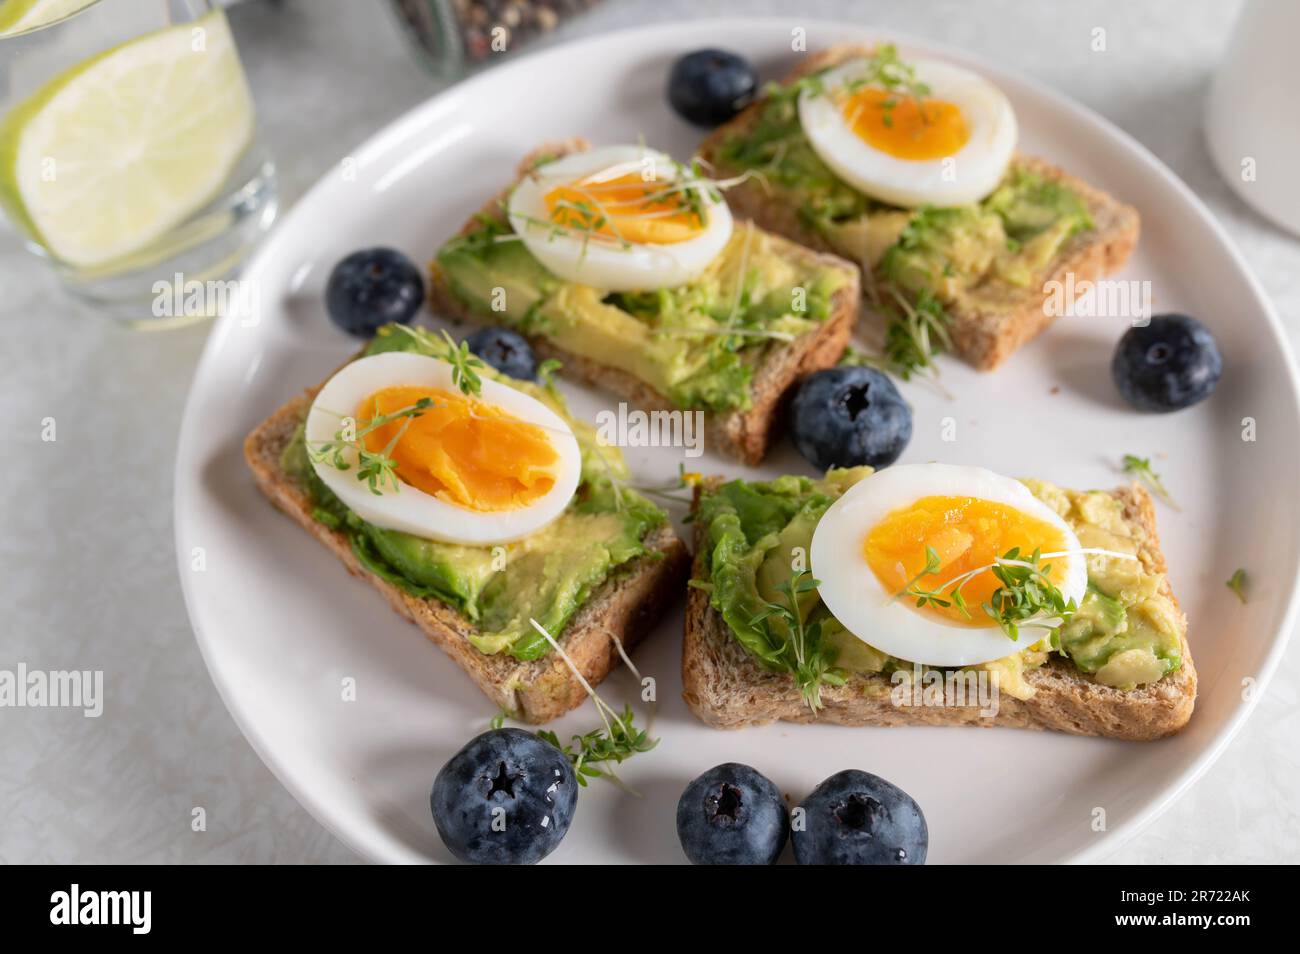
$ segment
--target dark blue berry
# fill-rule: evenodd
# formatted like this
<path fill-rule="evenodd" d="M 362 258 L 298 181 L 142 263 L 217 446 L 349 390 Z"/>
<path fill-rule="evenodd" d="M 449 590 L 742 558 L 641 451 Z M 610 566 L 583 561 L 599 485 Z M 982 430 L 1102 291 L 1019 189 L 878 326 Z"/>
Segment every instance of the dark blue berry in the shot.
<path fill-rule="evenodd" d="M 794 400 L 792 410 L 793 439 L 800 452 L 817 470 L 864 465 L 880 468 L 893 463 L 902 453 L 912 437 L 912 412 L 890 379 L 880 371 L 865 367 L 837 367 L 816 372 L 804 380 Z"/>
<path fill-rule="evenodd" d="M 667 93 L 670 104 L 678 114 L 691 123 L 705 127 L 714 127 L 732 118 L 753 100 L 758 88 L 758 76 L 752 65 L 740 55 L 717 49 L 702 49 L 682 56 L 674 63 L 668 80 Z"/>
<path fill-rule="evenodd" d="M 352 253 L 336 264 L 330 274 L 325 293 L 326 307 L 332 321 L 344 331 L 359 336 L 372 336 L 380 326 L 393 322 L 408 323 L 420 308 L 424 298 L 424 281 L 419 269 L 403 253 L 387 248 L 371 248 Z"/>
<path fill-rule="evenodd" d="M 1185 408 L 1204 400 L 1213 392 L 1222 372 L 1223 362 L 1215 340 L 1209 330 L 1197 320 L 1182 314 L 1155 315 L 1146 326 L 1130 328 L 1118 342 L 1112 363 L 1112 375 L 1122 396 L 1139 411 L 1168 412 Z"/>
<path fill-rule="evenodd" d="M 772 782 L 749 766 L 737 763 L 725 763 L 708 770 L 689 784 L 678 802 L 676 817 L 677 831 L 684 853 L 693 864 L 746 865 L 765 865 L 774 863 L 785 845 L 790 830 L 786 808 L 780 792 Z"/>
<path fill-rule="evenodd" d="M 570 761 L 561 751 L 528 731 L 512 728 L 491 730 L 473 739 L 444 766 L 435 779 L 430 800 L 433 819 L 445 846 L 461 861 L 480 864 L 534 864 L 556 849 L 569 828 L 576 807 L 577 783 Z"/>
<path fill-rule="evenodd" d="M 919 865 L 925 863 L 928 847 L 928 827 L 919 806 L 905 791 L 873 774 L 857 770 L 844 770 L 826 779 L 798 806 L 803 810 L 802 825 L 796 825 L 791 836 L 796 861 L 801 865 L 828 864 L 840 865 L 897 864 Z"/>
<path fill-rule="evenodd" d="M 526 339 L 510 329 L 498 327 L 486 327 L 474 332 L 466 340 L 469 350 L 500 372 L 520 380 L 535 380 L 538 364 L 532 348 Z"/>

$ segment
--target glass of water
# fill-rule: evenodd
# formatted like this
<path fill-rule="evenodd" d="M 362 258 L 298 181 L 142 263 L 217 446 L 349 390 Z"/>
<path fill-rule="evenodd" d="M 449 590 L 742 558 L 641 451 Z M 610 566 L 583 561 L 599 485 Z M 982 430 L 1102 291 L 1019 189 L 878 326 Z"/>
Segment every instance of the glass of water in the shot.
<path fill-rule="evenodd" d="M 205 309 L 177 309 L 174 303 L 199 300 L 174 287 L 214 282 L 230 274 L 276 217 L 275 167 L 259 142 L 252 98 L 224 10 L 209 0 L 0 0 L 0 206 L 33 252 L 50 263 L 73 294 L 111 315 L 144 327 L 165 327 L 208 316 Z"/>

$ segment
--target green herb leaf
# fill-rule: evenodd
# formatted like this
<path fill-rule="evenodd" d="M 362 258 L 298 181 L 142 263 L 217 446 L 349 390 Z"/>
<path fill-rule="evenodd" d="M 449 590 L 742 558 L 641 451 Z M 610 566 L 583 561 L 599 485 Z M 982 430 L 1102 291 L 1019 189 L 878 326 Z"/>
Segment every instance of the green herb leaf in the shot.
<path fill-rule="evenodd" d="M 1246 592 L 1247 587 L 1249 583 L 1249 578 L 1247 572 L 1242 568 L 1237 568 L 1225 584 L 1237 597 L 1243 605 L 1248 602 Z"/>
<path fill-rule="evenodd" d="M 1137 478 L 1150 488 L 1155 495 L 1169 506 L 1175 510 L 1180 510 L 1166 489 L 1159 474 L 1153 469 L 1149 459 L 1127 454 L 1123 456 L 1123 472 Z"/>
<path fill-rule="evenodd" d="M 622 713 L 611 714 L 607 726 L 581 735 L 574 735 L 570 743 L 562 745 L 555 732 L 539 731 L 537 735 L 563 752 L 573 765 L 579 785 L 585 787 L 588 778 L 597 777 L 614 778 L 614 772 L 608 766 L 621 763 L 635 754 L 651 751 L 659 741 L 649 738 L 646 730 L 636 728 L 634 721 L 634 713 L 630 705 L 626 705 Z"/>
<path fill-rule="evenodd" d="M 767 602 L 752 618 L 751 625 L 762 629 L 771 650 L 763 657 L 769 662 L 787 669 L 794 678 L 806 705 L 815 713 L 822 709 L 821 688 L 823 684 L 842 685 L 845 676 L 833 667 L 833 661 L 823 651 L 821 620 L 806 622 L 800 607 L 799 596 L 813 591 L 821 584 L 806 571 L 793 571 L 790 579 L 775 587 L 786 598 L 783 603 Z M 775 628 L 772 621 L 780 621 L 782 629 Z"/>
<path fill-rule="evenodd" d="M 307 452 L 312 461 L 342 471 L 353 469 L 347 454 L 348 449 L 355 452 L 357 463 L 356 475 L 358 480 L 366 483 L 372 494 L 381 495 L 388 490 L 400 491 L 400 482 L 396 474 L 397 463 L 390 455 L 413 419 L 422 415 L 432 404 L 432 398 L 424 397 L 412 404 L 386 414 L 355 423 L 355 433 L 349 434 L 343 429 L 336 431 L 332 440 L 307 443 Z M 372 451 L 366 447 L 364 438 L 378 428 L 397 421 L 402 422 L 397 432 L 381 451 Z"/>
<path fill-rule="evenodd" d="M 1018 641 L 1020 627 L 1026 625 L 1055 630 L 1078 610 L 1074 600 L 1067 600 L 1050 578 L 1051 564 L 1041 565 L 1042 551 L 1037 549 L 1027 558 L 1021 555 L 1019 548 L 1013 547 L 991 564 L 962 574 L 932 590 L 921 587 L 918 582 L 924 577 L 937 574 L 941 569 L 939 557 L 932 547 L 926 547 L 926 566 L 896 595 L 895 599 L 910 597 L 916 600 L 916 606 L 957 607 L 968 620 L 972 617 L 961 590 L 967 582 L 985 571 L 992 572 L 1000 585 L 981 606 L 985 614 L 997 624 L 1010 639 Z"/>
<path fill-rule="evenodd" d="M 949 329 L 951 318 L 937 297 L 927 289 L 918 293 L 914 300 L 910 300 L 891 283 L 884 288 L 888 300 L 881 306 L 888 319 L 883 350 L 885 369 L 906 380 L 919 373 L 927 372 L 938 375 L 933 358 L 952 347 Z"/>

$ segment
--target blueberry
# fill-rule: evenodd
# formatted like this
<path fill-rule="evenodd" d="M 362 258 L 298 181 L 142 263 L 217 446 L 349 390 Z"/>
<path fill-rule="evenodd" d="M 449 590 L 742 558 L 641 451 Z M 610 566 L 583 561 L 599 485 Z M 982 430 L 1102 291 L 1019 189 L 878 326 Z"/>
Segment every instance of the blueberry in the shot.
<path fill-rule="evenodd" d="M 330 274 L 325 293 L 326 307 L 332 321 L 344 331 L 359 336 L 371 336 L 380 326 L 393 322 L 408 323 L 419 309 L 424 299 L 424 282 L 419 269 L 403 253 L 387 248 L 372 248 L 351 253 L 336 264 Z"/>
<path fill-rule="evenodd" d="M 857 770 L 846 770 L 833 775 L 818 785 L 799 807 L 803 810 L 803 824 L 796 827 L 791 837 L 796 861 L 802 865 L 924 864 L 928 847 L 928 828 L 921 809 L 905 791 L 873 774 Z"/>
<path fill-rule="evenodd" d="M 866 367 L 837 367 L 816 372 L 804 380 L 793 402 L 793 439 L 800 453 L 818 470 L 863 465 L 882 468 L 896 461 L 912 437 L 912 411 L 885 373 Z"/>
<path fill-rule="evenodd" d="M 774 864 L 788 838 L 789 822 L 781 794 L 772 782 L 749 766 L 737 763 L 724 763 L 705 772 L 689 784 L 678 802 L 676 817 L 678 836 L 686 856 L 694 864 L 761 865 Z"/>
<path fill-rule="evenodd" d="M 1112 363 L 1112 375 L 1121 395 L 1139 411 L 1168 412 L 1186 408 L 1207 398 L 1213 391 L 1221 375 L 1223 362 L 1215 340 L 1209 331 L 1197 320 L 1182 314 L 1155 315 L 1145 327 L 1131 327 L 1118 342 Z"/>
<path fill-rule="evenodd" d="M 514 378 L 524 380 L 535 380 L 537 371 L 537 359 L 528 341 L 519 334 L 509 329 L 498 327 L 486 327 L 475 332 L 466 339 L 469 350 L 499 371 Z"/>
<path fill-rule="evenodd" d="M 469 742 L 440 770 L 434 782 L 430 800 L 435 825 L 446 847 L 461 861 L 482 864 L 534 864 L 556 849 L 569 828 L 576 807 L 577 783 L 570 761 L 560 750 L 531 733 L 514 727 L 488 731 Z"/>
<path fill-rule="evenodd" d="M 749 61 L 734 53 L 716 49 L 703 49 L 686 54 L 675 61 L 668 80 L 667 93 L 670 104 L 678 114 L 691 123 L 705 127 L 713 127 L 730 119 L 753 100 L 758 88 L 758 75 Z"/>

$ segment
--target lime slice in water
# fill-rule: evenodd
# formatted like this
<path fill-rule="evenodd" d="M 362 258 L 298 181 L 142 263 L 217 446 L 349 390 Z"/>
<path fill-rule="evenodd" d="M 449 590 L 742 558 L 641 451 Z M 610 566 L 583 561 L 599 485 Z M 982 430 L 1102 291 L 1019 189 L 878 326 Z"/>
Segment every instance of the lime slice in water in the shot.
<path fill-rule="evenodd" d="M 0 37 L 15 35 L 49 25 L 67 17 L 98 1 L 96 0 L 0 0 Z"/>
<path fill-rule="evenodd" d="M 194 22 L 149 33 L 98 55 L 59 76 L 11 112 L 0 127 L 0 200 L 56 258 L 82 269 L 102 265 L 148 246 L 214 198 L 253 138 L 253 104 L 225 15 L 217 10 Z"/>

